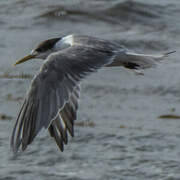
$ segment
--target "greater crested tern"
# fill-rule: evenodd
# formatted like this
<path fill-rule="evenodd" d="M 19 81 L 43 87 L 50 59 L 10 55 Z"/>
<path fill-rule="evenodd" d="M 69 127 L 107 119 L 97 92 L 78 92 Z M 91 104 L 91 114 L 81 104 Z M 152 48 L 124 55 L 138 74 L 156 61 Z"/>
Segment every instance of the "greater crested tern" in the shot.
<path fill-rule="evenodd" d="M 43 59 L 44 62 L 38 74 L 33 79 L 29 90 L 19 113 L 12 133 L 11 142 L 11 148 L 15 154 L 21 146 L 23 152 L 33 140 L 42 128 L 48 128 L 50 134 L 55 140 L 60 150 L 63 151 L 65 145 L 68 141 L 68 132 L 73 138 L 74 134 L 74 122 L 77 118 L 78 100 L 80 96 L 80 81 L 88 75 L 102 67 L 106 67 L 121 66 L 136 71 L 141 70 L 155 66 L 157 61 L 169 54 L 169 53 L 157 55 L 138 54 L 130 51 L 121 46 L 119 43 L 87 36 L 73 35 L 69 35 L 64 37 L 49 39 L 40 43 L 29 55 L 16 62 L 16 65 L 34 58 Z"/>

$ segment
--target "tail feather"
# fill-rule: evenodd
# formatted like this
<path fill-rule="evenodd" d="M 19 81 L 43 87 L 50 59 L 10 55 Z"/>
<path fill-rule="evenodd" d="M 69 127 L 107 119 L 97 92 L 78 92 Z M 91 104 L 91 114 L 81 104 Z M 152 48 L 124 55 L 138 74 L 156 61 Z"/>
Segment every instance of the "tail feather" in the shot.
<path fill-rule="evenodd" d="M 162 60 L 170 54 L 174 53 L 176 51 L 172 51 L 167 53 L 155 55 L 145 54 L 140 54 L 127 51 L 126 52 L 120 53 L 116 56 L 115 60 L 110 64 L 109 63 L 108 67 L 118 66 L 122 66 L 129 69 L 136 71 L 141 74 L 142 74 L 142 71 L 140 70 L 151 68 L 156 66 L 158 62 Z"/>

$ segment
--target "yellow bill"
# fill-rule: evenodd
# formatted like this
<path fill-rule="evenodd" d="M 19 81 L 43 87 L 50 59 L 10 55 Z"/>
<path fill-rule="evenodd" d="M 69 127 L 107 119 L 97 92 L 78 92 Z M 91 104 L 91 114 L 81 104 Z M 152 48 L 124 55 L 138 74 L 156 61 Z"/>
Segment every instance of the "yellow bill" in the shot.
<path fill-rule="evenodd" d="M 36 56 L 31 54 L 29 55 L 28 55 L 21 59 L 17 61 L 14 65 L 15 66 L 18 64 L 25 62 L 31 59 L 36 57 Z"/>

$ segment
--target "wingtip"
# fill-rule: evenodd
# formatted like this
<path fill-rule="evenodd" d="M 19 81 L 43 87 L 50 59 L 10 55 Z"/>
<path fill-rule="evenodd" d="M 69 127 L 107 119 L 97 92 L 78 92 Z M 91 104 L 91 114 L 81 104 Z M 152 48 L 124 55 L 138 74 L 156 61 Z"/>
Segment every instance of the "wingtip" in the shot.
<path fill-rule="evenodd" d="M 13 156 L 16 156 L 18 152 L 17 146 L 16 148 L 13 144 L 10 145 L 11 151 L 13 154 Z"/>
<path fill-rule="evenodd" d="M 26 151 L 25 150 L 27 147 L 27 145 L 23 145 L 22 143 L 22 149 L 21 147 L 22 151 Z"/>
<path fill-rule="evenodd" d="M 164 56 L 167 56 L 176 52 L 175 50 L 173 51 L 171 51 L 164 54 Z"/>
<path fill-rule="evenodd" d="M 13 154 L 13 155 L 17 155 L 18 149 L 16 145 L 14 143 L 14 139 L 15 138 L 11 137 L 10 147 L 11 151 Z"/>

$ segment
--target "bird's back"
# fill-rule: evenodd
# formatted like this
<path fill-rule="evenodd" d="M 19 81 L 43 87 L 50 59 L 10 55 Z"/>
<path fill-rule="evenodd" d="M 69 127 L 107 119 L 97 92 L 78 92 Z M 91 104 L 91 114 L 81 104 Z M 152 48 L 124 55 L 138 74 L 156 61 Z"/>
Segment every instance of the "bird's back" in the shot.
<path fill-rule="evenodd" d="M 81 46 L 93 48 L 101 51 L 111 51 L 109 52 L 116 51 L 125 51 L 125 48 L 120 45 L 120 44 L 115 42 L 115 41 L 106 40 L 94 37 L 89 36 L 77 35 L 72 35 L 72 37 L 73 45 L 76 46 L 80 45 Z"/>

